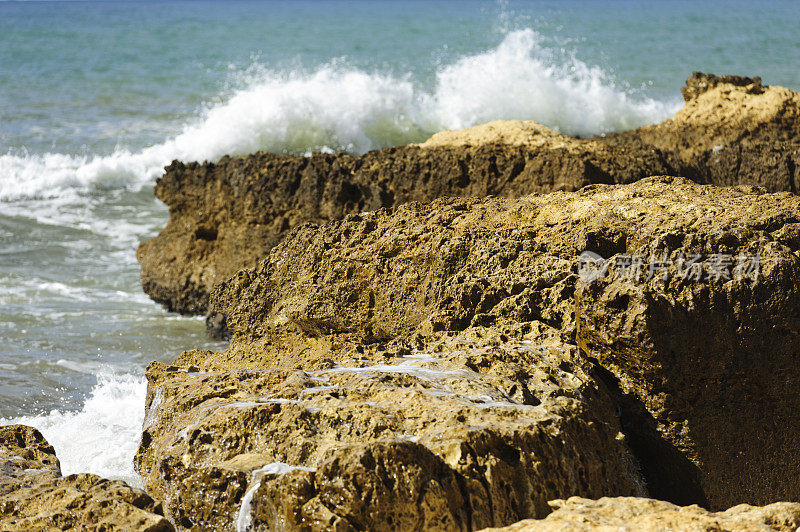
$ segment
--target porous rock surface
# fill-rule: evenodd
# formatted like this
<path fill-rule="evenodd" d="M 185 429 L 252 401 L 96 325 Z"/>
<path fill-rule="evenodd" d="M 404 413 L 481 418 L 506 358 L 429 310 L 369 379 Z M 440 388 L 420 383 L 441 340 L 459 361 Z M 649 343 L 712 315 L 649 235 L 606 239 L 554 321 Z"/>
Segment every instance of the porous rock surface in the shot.
<path fill-rule="evenodd" d="M 37 429 L 21 425 L 0 426 L 0 531 L 64 530 L 73 529 L 107 531 L 113 530 L 158 532 L 175 530 L 161 513 L 161 506 L 141 490 L 135 489 L 120 481 L 112 481 L 90 474 L 62 476 L 59 463 L 54 451 Z"/>
<path fill-rule="evenodd" d="M 171 364 L 153 363 L 148 369 L 147 415 L 136 463 L 150 494 L 164 502 L 165 512 L 179 527 L 200 529 L 473 530 L 547 516 L 553 499 L 647 496 L 716 511 L 743 503 L 758 505 L 798 500 L 800 428 L 793 420 L 800 406 L 800 334 L 800 197 L 749 186 L 713 187 L 674 177 L 652 177 L 627 185 L 592 185 L 576 191 L 502 199 L 452 198 L 404 205 L 297 228 L 264 259 L 216 286 L 210 312 L 234 334 L 227 352 L 188 351 Z M 580 270 L 575 259 L 588 250 L 608 260 Z M 623 258 L 642 257 L 645 266 L 636 277 Z M 721 519 L 699 511 L 689 520 Z M 647 274 L 651 257 L 664 267 Z M 772 515 L 773 505 L 751 515 Z M 681 261 L 695 255 L 697 269 Z"/>
<path fill-rule="evenodd" d="M 588 139 L 571 138 L 531 122 L 495 122 L 458 132 L 441 132 L 423 144 L 381 149 L 359 156 L 344 154 L 316 154 L 309 157 L 260 153 L 242 157 L 225 157 L 215 163 L 172 163 L 156 184 L 156 195 L 170 207 L 170 222 L 157 237 L 141 244 L 138 254 L 144 291 L 173 312 L 205 314 L 212 286 L 246 267 L 252 267 L 293 228 L 307 221 L 322 222 L 411 201 L 429 201 L 440 196 L 519 197 L 529 193 L 578 189 L 590 183 L 626 183 L 657 174 L 683 175 L 703 184 L 757 184 L 771 191 L 798 191 L 799 183 L 800 95 L 783 87 L 763 86 L 758 78 L 694 74 L 683 91 L 686 105 L 666 122 L 624 133 Z M 224 334 L 224 328 L 211 320 L 210 328 Z"/>
<path fill-rule="evenodd" d="M 534 322 L 546 328 L 566 346 L 577 344 L 583 357 L 595 366 L 592 382 L 600 381 L 615 398 L 622 424 L 652 496 L 682 504 L 697 503 L 716 511 L 739 503 L 762 504 L 783 500 L 800 501 L 800 425 L 794 422 L 800 403 L 800 333 L 800 198 L 790 193 L 769 194 L 754 187 L 712 187 L 673 177 L 654 177 L 625 186 L 593 185 L 574 193 L 562 192 L 515 199 L 444 199 L 352 216 L 320 226 L 309 224 L 297 229 L 262 262 L 217 285 L 210 310 L 233 331 L 232 347 L 225 353 L 187 353 L 185 361 L 210 368 L 253 367 L 272 361 L 298 368 L 325 357 L 354 356 L 360 346 L 390 344 L 400 339 L 484 327 L 503 332 L 510 341 L 520 341 Z M 587 249 L 610 260 L 606 275 L 586 283 L 576 273 L 576 257 Z M 639 277 L 626 277 L 623 258 L 639 254 L 646 261 Z M 680 259 L 698 255 L 699 278 L 689 277 Z M 758 272 L 739 267 L 741 258 L 757 257 Z M 672 263 L 648 276 L 649 259 Z M 751 268 L 756 259 L 741 262 Z"/>
<path fill-rule="evenodd" d="M 185 353 L 171 366 L 153 362 L 148 369 L 148 410 L 143 438 L 135 459 L 150 494 L 164 501 L 166 511 L 180 527 L 211 530 L 475 530 L 548 514 L 548 500 L 577 493 L 589 497 L 647 494 L 628 448 L 607 390 L 586 372 L 592 368 L 578 359 L 576 348 L 560 341 L 557 332 L 538 322 L 521 324 L 514 343 L 504 334 L 477 326 L 453 335 L 406 338 L 384 346 L 331 338 L 332 345 L 319 347 L 308 337 L 305 358 L 277 348 L 246 359 L 231 354 Z"/>
<path fill-rule="evenodd" d="M 568 532 L 596 531 L 603 532 L 637 531 L 648 532 L 680 531 L 685 532 L 794 532 L 800 528 L 800 503 L 775 503 L 762 507 L 738 505 L 723 512 L 710 512 L 695 505 L 682 507 L 667 502 L 650 499 L 630 497 L 606 498 L 591 500 L 578 497 L 572 497 L 566 500 L 556 500 L 549 502 L 554 511 L 544 520 L 525 520 L 503 528 L 487 529 L 483 532 L 545 532 L 549 531 Z"/>

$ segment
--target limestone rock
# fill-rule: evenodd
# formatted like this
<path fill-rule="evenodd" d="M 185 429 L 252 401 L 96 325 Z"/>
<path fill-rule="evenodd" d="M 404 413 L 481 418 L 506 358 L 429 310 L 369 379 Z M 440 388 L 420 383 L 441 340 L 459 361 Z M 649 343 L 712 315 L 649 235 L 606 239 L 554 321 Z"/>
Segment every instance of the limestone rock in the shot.
<path fill-rule="evenodd" d="M 800 426 L 793 421 L 800 406 L 798 355 L 800 351 L 800 252 L 796 238 L 800 220 L 800 198 L 789 193 L 770 194 L 753 187 L 717 188 L 679 178 L 657 177 L 622 186 L 594 185 L 573 193 L 562 192 L 515 199 L 445 199 L 352 216 L 321 226 L 309 224 L 296 230 L 261 263 L 219 284 L 212 301 L 212 312 L 223 317 L 234 336 L 228 352 L 185 354 L 185 362 L 208 368 L 252 367 L 274 364 L 298 368 L 325 357 L 353 356 L 367 345 L 392 345 L 405 339 L 486 326 L 512 340 L 524 338 L 523 324 L 566 346 L 577 343 L 617 401 L 624 431 L 642 469 L 651 495 L 683 504 L 697 503 L 719 510 L 738 503 L 764 504 L 778 500 L 799 501 Z M 587 283 L 577 274 L 576 261 L 584 250 L 608 258 L 606 275 Z M 640 255 L 646 263 L 637 279 L 624 271 L 625 260 Z M 697 254 L 700 277 L 688 277 L 681 260 Z M 740 258 L 758 256 L 758 272 L 736 271 Z M 650 260 L 665 267 L 648 274 Z"/>
<path fill-rule="evenodd" d="M 135 530 L 154 532 L 174 530 L 172 526 L 161 514 L 161 508 L 147 494 L 120 481 L 110 481 L 91 474 L 79 474 L 63 477 L 54 450 L 36 429 L 20 425 L 0 427 L 0 529 L 8 531 L 55 530 L 77 529 L 88 530 L 120 531 Z"/>
<path fill-rule="evenodd" d="M 22 487 L 29 487 L 33 484 L 43 480 L 51 480 L 60 476 L 60 465 L 53 448 L 35 428 L 19 425 L 0 427 L 0 498 Z"/>
<path fill-rule="evenodd" d="M 174 162 L 157 182 L 156 195 L 170 207 L 170 222 L 158 236 L 141 244 L 137 252 L 144 291 L 170 310 L 192 314 L 206 313 L 210 287 L 261 258 L 292 229 L 308 221 L 321 222 L 412 201 L 426 201 L 443 196 L 519 196 L 530 192 L 577 188 L 592 182 L 611 182 L 611 177 L 589 161 L 592 150 L 567 146 L 554 149 L 542 146 L 541 153 L 530 148 L 490 144 L 472 147 L 450 146 L 427 149 L 416 147 L 387 148 L 358 157 L 346 154 L 316 154 L 309 157 L 259 153 L 243 158 L 224 158 L 216 163 L 199 164 Z M 605 163 L 627 181 L 668 171 L 657 152 L 650 149 L 642 151 L 623 151 L 604 157 Z"/>
<path fill-rule="evenodd" d="M 262 357 L 247 359 L 229 354 L 185 353 L 171 366 L 153 362 L 148 369 L 148 414 L 136 462 L 150 493 L 164 501 L 167 513 L 181 526 L 212 530 L 244 529 L 267 530 L 395 530 L 399 529 L 466 530 L 509 524 L 527 517 L 544 517 L 549 511 L 546 501 L 576 493 L 591 497 L 645 493 L 638 471 L 619 428 L 615 407 L 603 385 L 598 385 L 578 357 L 576 348 L 559 342 L 557 334 L 541 323 L 528 323 L 509 333 L 520 339 L 512 343 L 505 334 L 476 326 L 458 334 L 408 338 L 384 346 L 339 340 L 339 346 L 299 359 L 279 349 L 260 351 Z"/>
<path fill-rule="evenodd" d="M 360 156 L 318 154 L 308 157 L 259 153 L 245 157 L 225 157 L 217 163 L 173 163 L 156 185 L 156 195 L 170 207 L 170 222 L 157 237 L 140 245 L 138 252 L 144 291 L 171 310 L 192 314 L 206 313 L 211 287 L 245 267 L 251 267 L 289 232 L 305 222 L 322 222 L 411 201 L 429 201 L 440 196 L 517 197 L 534 192 L 577 189 L 592 183 L 626 183 L 657 174 L 682 175 L 706 184 L 758 184 L 770 191 L 797 191 L 800 186 L 800 146 L 799 94 L 784 88 L 763 86 L 759 80 L 732 76 L 718 77 L 697 73 L 687 80 L 686 105 L 672 118 L 660 124 L 601 138 L 575 139 L 530 122 L 496 122 L 458 132 L 441 132 L 422 145 L 383 149 Z M 225 325 L 211 319 L 211 329 L 224 334 Z"/>
<path fill-rule="evenodd" d="M 770 211 L 764 203 L 743 201 L 717 207 L 723 209 L 711 232 L 699 232 L 673 227 L 638 249 L 643 256 L 679 260 L 679 256 L 702 255 L 703 283 L 677 275 L 672 267 L 665 282 L 659 273 L 648 281 L 609 276 L 579 288 L 576 294 L 578 333 L 576 340 L 586 354 L 608 370 L 609 386 L 617 386 L 626 397 L 622 402 L 623 417 L 638 426 L 653 423 L 689 461 L 678 456 L 651 462 L 654 467 L 645 476 L 673 479 L 651 495 L 674 500 L 683 492 L 682 502 L 697 502 L 718 510 L 742 502 L 760 505 L 779 500 L 800 501 L 800 426 L 795 421 L 800 395 L 791 391 L 800 388 L 800 284 L 800 254 L 779 236 L 800 220 L 800 206 Z M 756 260 L 739 257 L 757 257 L 759 271 L 749 279 L 739 280 L 736 267 L 751 268 Z M 632 436 L 632 445 L 649 447 L 644 434 Z M 641 405 L 653 416 L 642 417 Z M 737 211 L 743 215 L 740 219 L 728 217 Z M 709 206 L 705 216 L 713 215 L 714 207 Z M 706 222 L 699 215 L 695 225 Z"/>
<path fill-rule="evenodd" d="M 578 497 L 572 497 L 566 500 L 554 500 L 549 503 L 555 511 L 543 520 L 525 520 L 503 528 L 487 529 L 483 532 L 508 532 L 541 531 L 578 532 L 583 531 L 612 532 L 626 531 L 659 532 L 675 531 L 686 532 L 714 532 L 723 530 L 734 532 L 794 532 L 800 528 L 800 503 L 774 503 L 760 508 L 742 504 L 721 512 L 712 513 L 695 505 L 682 507 L 663 501 L 631 497 L 605 498 L 598 500 L 590 500 Z"/>

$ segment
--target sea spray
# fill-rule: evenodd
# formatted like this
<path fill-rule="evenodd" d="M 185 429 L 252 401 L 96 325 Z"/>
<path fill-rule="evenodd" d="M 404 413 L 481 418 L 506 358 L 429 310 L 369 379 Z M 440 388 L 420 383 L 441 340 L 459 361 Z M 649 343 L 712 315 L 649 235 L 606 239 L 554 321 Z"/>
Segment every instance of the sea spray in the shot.
<path fill-rule="evenodd" d="M 74 156 L 55 153 L 32 155 L 7 154 L 0 157 L 0 201 L 28 198 L 50 198 L 99 190 L 125 188 L 137 190 L 151 182 L 173 158 L 185 161 L 213 161 L 225 155 L 247 154 L 259 150 L 300 154 L 312 151 L 344 150 L 359 153 L 385 146 L 420 141 L 440 130 L 461 128 L 496 119 L 534 120 L 565 133 L 584 136 L 628 129 L 662 120 L 678 109 L 679 103 L 658 101 L 620 89 L 606 73 L 573 57 L 565 59 L 547 48 L 535 30 L 524 29 L 508 32 L 498 47 L 480 54 L 466 56 L 438 69 L 431 87 L 415 80 L 410 72 L 403 75 L 363 71 L 337 59 L 310 71 L 300 69 L 284 72 L 263 68 L 250 77 L 249 83 L 220 103 L 204 109 L 175 136 L 138 152 L 119 148 L 111 154 Z"/>
<path fill-rule="evenodd" d="M 572 55 L 561 58 L 544 46 L 542 37 L 530 28 L 509 32 L 498 47 L 486 53 L 465 57 L 439 71 L 429 111 L 436 119 L 436 129 L 460 129 L 498 119 L 533 120 L 569 135 L 588 136 L 635 128 L 662 120 L 677 110 L 679 104 L 632 96 L 627 92 L 616 87 L 614 82 L 601 68 L 589 66 Z"/>
<path fill-rule="evenodd" d="M 47 441 L 54 447 L 64 475 L 87 472 L 107 478 L 124 480 L 134 486 L 141 487 L 141 479 L 133 468 L 133 458 L 141 436 L 146 390 L 145 377 L 128 374 L 100 374 L 96 385 L 80 412 L 63 412 L 54 410 L 47 414 L 9 419 L 0 419 L 0 425 L 17 423 L 32 426 L 40 430 Z"/>

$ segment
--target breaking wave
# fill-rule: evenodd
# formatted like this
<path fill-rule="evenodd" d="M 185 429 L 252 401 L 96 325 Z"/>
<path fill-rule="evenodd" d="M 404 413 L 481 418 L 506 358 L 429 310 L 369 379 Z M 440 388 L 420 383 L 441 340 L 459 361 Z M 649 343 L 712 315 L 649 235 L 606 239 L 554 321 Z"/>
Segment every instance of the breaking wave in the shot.
<path fill-rule="evenodd" d="M 497 47 L 483 53 L 467 56 L 439 68 L 429 86 L 415 80 L 412 74 L 398 75 L 360 70 L 340 61 L 332 61 L 314 70 L 276 71 L 260 67 L 247 84 L 222 102 L 205 108 L 174 137 L 139 151 L 119 149 L 108 155 L 77 156 L 54 153 L 29 155 L 7 154 L 0 157 L 0 200 L 55 197 L 111 188 L 139 189 L 161 173 L 163 167 L 174 159 L 190 161 L 215 160 L 226 154 L 245 154 L 259 150 L 302 154 L 312 151 L 343 150 L 358 153 L 385 146 L 421 141 L 442 129 L 458 129 L 497 119 L 533 120 L 568 134 L 586 136 L 628 129 L 662 120 L 677 110 L 677 103 L 659 101 L 619 88 L 601 68 L 591 66 L 574 57 L 562 57 L 545 47 L 540 36 L 530 28 L 508 32 Z"/>
<path fill-rule="evenodd" d="M 80 411 L 74 412 L 64 412 L 56 410 L 41 415 L 20 417 L 13 419 L 0 419 L 0 425 L 16 423 L 36 427 L 55 449 L 64 475 L 88 472 L 107 478 L 124 480 L 133 486 L 141 487 L 141 479 L 133 468 L 133 458 L 141 436 L 146 390 L 145 377 L 128 374 L 100 374 L 96 385 Z"/>

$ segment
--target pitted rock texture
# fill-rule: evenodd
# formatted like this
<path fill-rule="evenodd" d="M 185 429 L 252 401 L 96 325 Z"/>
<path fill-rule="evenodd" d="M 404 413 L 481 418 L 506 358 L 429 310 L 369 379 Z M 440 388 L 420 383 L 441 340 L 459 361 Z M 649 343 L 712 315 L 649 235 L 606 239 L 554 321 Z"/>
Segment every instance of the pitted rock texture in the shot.
<path fill-rule="evenodd" d="M 71 529 L 113 531 L 137 530 L 151 532 L 174 531 L 173 526 L 161 514 L 161 506 L 141 490 L 135 489 L 120 481 L 110 481 L 91 474 L 77 474 L 63 477 L 53 449 L 36 429 L 20 425 L 0 426 L 0 527 L 3 531 L 64 530 Z"/>
<path fill-rule="evenodd" d="M 352 356 L 366 345 L 390 345 L 404 339 L 484 326 L 518 340 L 520 323 L 536 323 L 550 330 L 553 341 L 578 345 L 617 401 L 623 427 L 653 496 L 682 504 L 698 503 L 715 510 L 741 503 L 765 504 L 779 500 L 800 501 L 800 425 L 792 421 L 800 406 L 800 365 L 800 245 L 800 198 L 790 193 L 768 194 L 754 187 L 723 188 L 700 185 L 681 178 L 657 177 L 622 186 L 593 185 L 574 193 L 562 192 L 515 199 L 444 199 L 352 216 L 320 226 L 308 224 L 295 231 L 255 268 L 243 270 L 219 285 L 212 299 L 212 313 L 223 316 L 234 337 L 227 353 L 189 353 L 184 361 L 210 368 L 257 367 L 273 360 L 298 368 L 327 356 Z M 589 250 L 610 260 L 606 277 L 583 283 L 575 269 L 579 253 Z M 646 265 L 640 278 L 621 276 L 624 257 L 642 256 Z M 758 276 L 734 274 L 740 258 L 759 256 Z M 680 258 L 701 255 L 699 279 L 687 277 Z M 650 260 L 671 261 L 666 270 L 647 275 Z M 715 262 L 725 257 L 732 263 L 722 274 Z"/>
<path fill-rule="evenodd" d="M 683 175 L 699 182 L 721 185 L 757 184 L 771 191 L 797 191 L 800 186 L 800 118 L 800 95 L 782 87 L 763 86 L 758 78 L 718 77 L 697 73 L 687 80 L 684 107 L 672 118 L 660 124 L 602 138 L 578 139 L 562 135 L 532 122 L 496 122 L 457 132 L 442 132 L 421 145 L 382 149 L 360 156 L 319 154 L 308 157 L 260 153 L 202 164 L 174 162 L 156 184 L 156 194 L 170 209 L 170 222 L 157 237 L 141 244 L 137 254 L 145 293 L 172 311 L 204 315 L 213 286 L 245 267 L 251 267 L 294 228 L 307 221 L 322 222 L 411 201 L 429 201 L 440 196 L 519 197 L 529 193 L 578 189 L 590 183 L 626 183 L 657 174 Z M 210 328 L 224 334 L 224 324 L 210 319 Z"/>
<path fill-rule="evenodd" d="M 794 532 L 800 528 L 800 503 L 775 503 L 762 507 L 739 505 L 722 512 L 713 513 L 696 506 L 681 507 L 666 502 L 649 499 L 625 497 L 590 500 L 578 497 L 572 497 L 566 500 L 556 500 L 549 502 L 555 511 L 544 520 L 527 520 L 502 528 L 487 529 L 483 532 L 544 532 L 548 531 L 569 532 L 618 532 L 622 530 L 649 532 L 716 532 L 720 531 L 743 532 Z"/>
<path fill-rule="evenodd" d="M 512 332 L 520 341 L 511 343 L 505 334 L 479 327 L 454 335 L 407 339 L 386 347 L 341 341 L 336 348 L 319 351 L 298 369 L 292 353 L 264 352 L 262 359 L 220 361 L 200 352 L 185 353 L 171 366 L 153 362 L 148 369 L 148 414 L 136 462 L 150 493 L 164 501 L 166 511 L 178 525 L 206 530 L 277 530 L 471 530 L 508 524 L 530 517 L 543 517 L 550 511 L 546 501 L 576 493 L 591 497 L 646 493 L 634 460 L 627 448 L 609 393 L 590 376 L 591 366 L 579 360 L 576 348 L 558 341 L 557 332 L 540 323 L 529 323 Z"/>
<path fill-rule="evenodd" d="M 23 487 L 29 487 L 33 484 L 45 480 L 51 480 L 60 477 L 60 465 L 53 448 L 35 428 L 20 425 L 0 426 L 0 498 Z"/>

